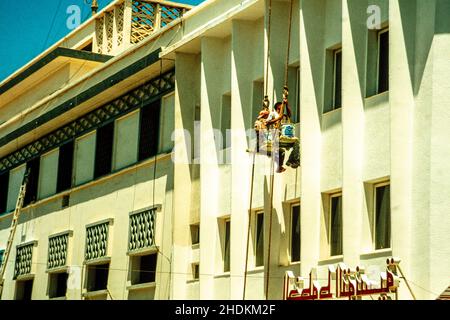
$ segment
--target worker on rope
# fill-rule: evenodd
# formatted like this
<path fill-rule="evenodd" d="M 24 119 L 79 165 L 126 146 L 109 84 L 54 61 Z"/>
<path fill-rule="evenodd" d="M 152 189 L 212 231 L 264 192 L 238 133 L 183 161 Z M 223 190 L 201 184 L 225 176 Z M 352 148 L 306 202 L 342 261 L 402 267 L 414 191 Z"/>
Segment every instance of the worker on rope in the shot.
<path fill-rule="evenodd" d="M 274 154 L 274 159 L 277 164 L 277 173 L 281 173 L 286 170 L 284 167 L 285 152 L 292 148 L 292 151 L 286 164 L 288 166 L 294 169 L 298 168 L 300 164 L 299 141 L 294 132 L 295 129 L 290 120 L 292 113 L 288 103 L 288 88 L 285 86 L 283 90 L 283 101 L 276 103 L 272 112 L 271 111 L 265 120 L 263 120 L 265 126 L 272 129 L 267 136 L 267 141 L 272 143 L 272 151 Z"/>

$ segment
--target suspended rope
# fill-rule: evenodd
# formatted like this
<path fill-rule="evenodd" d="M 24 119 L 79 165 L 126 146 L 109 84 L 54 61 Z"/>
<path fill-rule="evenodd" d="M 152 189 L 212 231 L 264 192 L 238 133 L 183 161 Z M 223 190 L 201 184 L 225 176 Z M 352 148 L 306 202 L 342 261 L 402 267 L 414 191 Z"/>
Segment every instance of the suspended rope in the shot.
<path fill-rule="evenodd" d="M 248 214 L 248 221 L 247 232 L 245 269 L 244 273 L 243 296 L 243 300 L 245 300 L 246 292 L 247 279 L 248 269 L 248 261 L 250 240 L 251 226 L 252 211 L 253 193 L 254 185 L 255 167 L 256 153 L 259 152 L 259 130 L 256 130 L 256 150 L 253 150 L 252 163 L 252 168 L 250 188 L 250 196 Z M 269 64 L 270 53 L 271 25 L 271 20 L 272 0 L 269 0 L 268 4 L 267 27 L 267 40 L 268 38 L 267 47 L 266 61 L 265 80 L 265 85 L 263 95 L 264 96 L 263 103 L 263 107 L 269 108 L 270 104 L 268 101 L 268 86 Z"/>
<path fill-rule="evenodd" d="M 271 176 L 270 187 L 270 199 L 269 222 L 269 235 L 267 265 L 267 272 L 265 288 L 265 295 L 267 301 L 269 299 L 270 271 L 271 250 L 272 236 L 273 212 L 273 206 L 274 184 L 274 165 L 275 157 L 271 157 L 271 168 L 270 172 Z M 288 82 L 289 60 L 291 39 L 292 18 L 293 4 L 293 0 L 290 1 L 290 6 L 288 22 L 288 39 L 286 56 L 285 67 L 285 83 L 283 91 L 283 101 L 281 106 L 281 110 L 280 114 L 283 115 L 285 106 L 287 106 L 288 90 L 287 86 Z M 273 134 L 273 138 L 278 139 L 278 148 L 280 148 L 278 134 Z M 278 124 L 275 125 L 276 130 L 278 130 L 281 123 L 281 119 Z M 288 116 L 289 122 L 290 120 L 290 116 Z"/>

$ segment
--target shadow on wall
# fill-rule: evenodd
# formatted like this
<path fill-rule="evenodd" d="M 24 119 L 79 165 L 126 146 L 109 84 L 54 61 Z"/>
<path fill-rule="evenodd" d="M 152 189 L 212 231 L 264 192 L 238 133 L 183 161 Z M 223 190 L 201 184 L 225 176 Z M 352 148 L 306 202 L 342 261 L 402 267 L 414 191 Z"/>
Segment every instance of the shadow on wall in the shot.
<path fill-rule="evenodd" d="M 411 84 L 415 95 L 417 95 L 420 89 L 425 68 L 430 52 L 435 32 L 438 33 L 439 28 L 437 23 L 435 30 L 435 21 L 440 14 L 439 7 L 443 5 L 448 5 L 448 1 L 437 1 L 439 4 L 435 7 L 435 1 L 405 0 L 399 0 L 399 6 L 402 22 L 406 53 L 407 53 Z M 450 29 L 447 22 L 446 34 Z M 444 28 L 439 31 L 445 31 L 445 24 L 442 24 Z M 448 20 L 448 16 L 440 21 Z M 449 9 L 447 9 L 444 14 L 448 14 Z"/>
<path fill-rule="evenodd" d="M 322 91 L 323 91 L 324 62 L 325 57 L 324 42 L 324 32 L 325 16 L 324 16 L 326 5 L 325 0 L 306 0 L 302 2 L 302 12 L 301 17 L 306 38 L 306 43 L 308 51 L 309 65 L 311 75 L 314 89 L 314 94 L 316 105 L 319 124 L 321 122 L 321 118 L 323 107 Z"/>

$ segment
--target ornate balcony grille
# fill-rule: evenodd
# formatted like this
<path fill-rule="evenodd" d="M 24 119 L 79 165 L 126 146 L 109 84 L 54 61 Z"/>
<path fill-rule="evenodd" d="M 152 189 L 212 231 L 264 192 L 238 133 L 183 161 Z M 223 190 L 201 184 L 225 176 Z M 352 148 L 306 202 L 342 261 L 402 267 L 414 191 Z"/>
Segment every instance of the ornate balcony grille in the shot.
<path fill-rule="evenodd" d="M 32 265 L 32 256 L 33 252 L 34 244 L 30 244 L 25 246 L 17 247 L 16 261 L 15 265 L 14 280 L 18 277 L 23 275 L 27 275 L 31 273 Z"/>
<path fill-rule="evenodd" d="M 108 236 L 109 226 L 109 222 L 105 223 L 99 224 L 87 228 L 86 233 L 86 244 L 85 259 L 88 261 L 108 256 L 107 255 Z"/>
<path fill-rule="evenodd" d="M 67 233 L 62 235 L 51 237 L 49 240 L 48 265 L 46 266 L 50 269 L 61 267 L 66 265 L 69 234 Z"/>
<path fill-rule="evenodd" d="M 134 251 L 142 249 L 151 247 L 155 245 L 155 232 L 156 210 L 152 209 L 140 213 L 134 214 L 130 216 L 130 232 L 129 247 L 129 251 Z"/>

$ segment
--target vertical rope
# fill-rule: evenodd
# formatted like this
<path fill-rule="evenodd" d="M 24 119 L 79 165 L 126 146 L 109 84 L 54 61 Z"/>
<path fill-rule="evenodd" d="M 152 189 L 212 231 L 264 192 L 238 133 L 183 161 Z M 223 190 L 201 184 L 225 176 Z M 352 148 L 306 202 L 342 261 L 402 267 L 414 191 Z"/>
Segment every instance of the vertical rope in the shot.
<path fill-rule="evenodd" d="M 269 68 L 270 52 L 271 42 L 270 44 L 271 38 L 271 22 L 272 4 L 272 0 L 269 0 L 268 7 L 268 15 L 267 32 L 267 36 L 268 42 L 267 46 L 266 65 L 265 84 L 265 96 L 268 96 L 268 82 Z"/>
<path fill-rule="evenodd" d="M 271 248 L 272 233 L 273 213 L 274 176 L 274 157 L 271 157 L 271 168 L 270 172 L 271 176 L 270 187 L 270 200 L 269 223 L 269 241 L 268 246 L 267 269 L 266 285 L 265 292 L 266 300 L 270 299 L 269 298 L 269 290 L 270 270 Z M 291 0 L 290 5 L 289 15 L 288 22 L 288 40 L 286 56 L 285 69 L 285 87 L 287 87 L 288 79 L 289 58 L 290 52 L 291 36 L 292 22 L 293 0 Z M 284 112 L 285 101 L 283 98 L 283 103 L 281 109 L 281 114 L 285 113 Z M 275 132 L 274 137 L 278 136 L 277 132 Z M 274 148 L 271 152 L 273 153 Z M 287 94 L 286 97 L 287 100 Z"/>
<path fill-rule="evenodd" d="M 270 299 L 268 294 L 269 290 L 270 270 L 271 248 L 272 230 L 273 208 L 273 201 L 274 179 L 274 164 L 275 160 L 272 158 L 274 158 L 272 155 L 271 160 L 271 166 L 270 173 L 271 177 L 270 184 L 270 201 L 269 222 L 269 236 L 268 247 L 267 268 L 267 272 L 265 288 L 265 292 L 266 300 Z M 276 136 L 275 133 L 274 136 Z"/>
<path fill-rule="evenodd" d="M 254 185 L 255 163 L 256 155 L 256 151 L 253 152 L 252 163 L 252 167 L 250 197 L 248 215 L 248 226 L 247 235 L 246 252 L 245 269 L 244 278 L 243 299 L 244 301 L 245 299 L 246 291 L 247 277 L 248 265 L 249 245 L 250 239 L 251 225 L 252 209 L 253 193 Z"/>
<path fill-rule="evenodd" d="M 287 88 L 288 84 L 289 63 L 290 51 L 291 43 L 292 23 L 293 3 L 293 0 L 290 1 L 290 6 L 288 22 L 289 22 L 288 29 L 288 33 L 287 38 L 288 36 L 288 41 L 286 53 L 285 75 L 284 84 Z"/>

